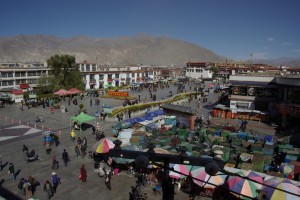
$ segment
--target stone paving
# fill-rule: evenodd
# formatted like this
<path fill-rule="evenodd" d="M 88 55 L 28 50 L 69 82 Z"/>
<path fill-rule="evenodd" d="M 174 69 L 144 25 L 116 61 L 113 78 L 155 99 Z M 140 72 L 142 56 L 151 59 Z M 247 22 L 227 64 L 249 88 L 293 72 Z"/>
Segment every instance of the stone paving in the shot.
<path fill-rule="evenodd" d="M 62 199 L 66 200 L 77 199 L 107 199 L 124 200 L 129 198 L 130 187 L 135 185 L 136 179 L 128 175 L 124 172 L 117 176 L 113 176 L 112 181 L 112 191 L 108 190 L 104 184 L 104 178 L 98 177 L 94 171 L 94 161 L 88 158 L 76 158 L 74 150 L 74 145 L 70 140 L 69 136 L 70 126 L 70 118 L 78 113 L 79 107 L 74 105 L 67 106 L 67 101 L 62 104 L 68 108 L 69 113 L 61 113 L 60 110 L 55 110 L 54 114 L 50 114 L 50 109 L 41 107 L 28 109 L 20 112 L 19 105 L 11 105 L 4 108 L 0 109 L 0 130 L 8 126 L 17 126 L 22 125 L 42 130 L 47 130 L 50 128 L 56 131 L 61 130 L 60 145 L 57 147 L 52 147 L 51 155 L 47 155 L 43 145 L 43 136 L 41 133 L 35 134 L 31 137 L 19 137 L 19 139 L 3 141 L 0 145 L 0 154 L 2 157 L 3 163 L 10 162 L 14 163 L 16 171 L 20 170 L 16 181 L 11 181 L 10 176 L 7 174 L 8 168 L 7 164 L 0 173 L 1 187 L 24 199 L 24 198 L 17 186 L 19 180 L 23 177 L 32 176 L 41 183 L 36 192 L 34 197 L 38 199 L 47 199 L 42 187 L 45 181 L 51 179 L 51 156 L 56 155 L 60 163 L 60 167 L 56 171 L 61 180 L 62 184 L 58 187 L 57 193 L 51 199 Z M 199 111 L 197 115 L 201 117 L 202 113 L 205 117 L 209 111 L 208 104 L 214 102 L 217 98 L 219 94 L 211 94 L 208 98 L 208 103 L 205 103 L 198 109 L 196 101 L 190 104 L 184 103 L 185 105 L 193 107 Z M 27 145 L 30 151 L 33 148 L 40 157 L 39 161 L 33 162 L 27 164 L 24 159 L 22 148 L 23 143 Z M 89 115 L 95 115 L 95 112 L 101 110 L 101 106 L 90 106 L 90 98 L 94 101 L 95 97 L 84 97 L 82 101 L 79 99 L 78 104 L 83 103 Z M 109 118 L 104 121 L 96 120 L 100 123 L 100 127 L 107 136 L 112 136 L 111 128 L 115 122 L 115 118 Z M 96 141 L 89 128 L 88 131 L 76 132 L 76 136 L 86 137 L 88 142 L 88 151 L 92 150 L 92 146 Z M 86 166 L 88 178 L 86 183 L 82 183 L 77 178 L 80 172 L 80 168 L 83 163 Z M 157 96 L 157 100 L 167 97 L 170 90 L 176 93 L 176 88 L 171 85 L 171 88 L 166 88 L 155 93 Z M 101 105 L 119 106 L 122 105 L 123 101 L 101 98 Z M 70 156 L 71 162 L 67 167 L 64 167 L 61 157 L 62 149 L 66 149 Z M 149 199 L 162 199 L 160 194 L 154 195 L 150 187 L 143 187 L 142 190 L 148 193 Z M 250 122 L 247 127 L 258 127 L 263 130 L 272 131 L 267 125 Z M 149 94 L 147 89 L 139 93 L 130 91 L 130 95 L 138 96 L 140 93 L 142 98 L 145 94 L 149 100 Z M 37 115 L 43 114 L 45 122 L 36 124 L 35 120 Z M 188 199 L 188 195 L 182 193 L 175 195 L 175 199 Z M 225 121 L 214 117 L 213 122 L 221 124 Z M 237 120 L 229 120 L 230 123 L 237 123 Z M 16 198 L 7 198 L 10 199 L 18 199 Z"/>

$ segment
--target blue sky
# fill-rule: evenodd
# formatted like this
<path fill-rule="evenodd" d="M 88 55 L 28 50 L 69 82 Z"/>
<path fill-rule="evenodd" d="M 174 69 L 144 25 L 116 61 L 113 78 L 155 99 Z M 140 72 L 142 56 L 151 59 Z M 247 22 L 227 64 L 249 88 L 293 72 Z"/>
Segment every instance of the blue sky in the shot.
<path fill-rule="evenodd" d="M 295 57 L 300 58 L 300 0 L 173 0 L 48 0 L 2 0 L 0 8 L 0 37 L 14 36 L 21 34 L 40 34 L 53 35 L 67 38 L 82 35 L 100 38 L 106 38 L 124 36 L 134 36 L 142 32 L 153 36 L 167 36 L 196 44 L 209 49 L 220 55 L 237 60 L 249 59 L 252 52 L 253 59 L 287 57 Z"/>

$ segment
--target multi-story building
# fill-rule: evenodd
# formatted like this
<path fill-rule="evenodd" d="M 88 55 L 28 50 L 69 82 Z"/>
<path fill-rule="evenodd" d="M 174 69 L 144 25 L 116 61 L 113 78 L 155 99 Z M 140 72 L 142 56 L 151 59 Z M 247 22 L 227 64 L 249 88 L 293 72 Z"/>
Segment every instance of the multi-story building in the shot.
<path fill-rule="evenodd" d="M 114 67 L 103 66 L 93 63 L 83 62 L 78 64 L 79 69 L 83 77 L 83 81 L 85 85 L 85 89 L 91 89 L 96 88 L 94 89 L 104 88 L 108 85 L 115 86 L 119 86 L 137 82 L 141 83 L 146 82 L 152 80 L 158 80 L 161 76 L 162 67 L 136 66 Z"/>
<path fill-rule="evenodd" d="M 210 68 L 212 65 L 210 63 L 202 62 L 190 62 L 186 64 L 186 65 L 183 69 L 183 75 L 190 78 L 201 79 L 211 79 L 213 75 L 213 73 L 211 69 Z"/>
<path fill-rule="evenodd" d="M 281 127 L 286 128 L 284 127 L 296 128 L 297 131 L 300 132 L 300 128 L 299 124 L 300 118 L 300 94 L 299 96 L 300 90 L 300 75 L 288 75 L 290 76 L 282 77 L 276 77 L 276 83 L 279 87 L 278 99 L 276 103 L 276 108 L 279 114 L 279 120 L 281 123 Z"/>
<path fill-rule="evenodd" d="M 43 63 L 0 63 L 0 85 L 1 89 L 6 88 L 17 88 L 26 89 L 32 87 L 36 87 L 37 82 L 41 75 L 43 74 L 48 75 L 50 69 Z"/>
<path fill-rule="evenodd" d="M 279 75 L 272 75 L 264 73 L 252 75 L 236 75 L 230 76 L 229 84 L 232 84 L 232 93 L 229 97 L 230 101 L 230 108 L 233 110 L 257 110 L 262 111 L 268 113 L 270 119 L 278 122 L 282 128 L 288 127 L 292 127 L 297 126 L 300 120 L 300 75 L 283 74 Z"/>

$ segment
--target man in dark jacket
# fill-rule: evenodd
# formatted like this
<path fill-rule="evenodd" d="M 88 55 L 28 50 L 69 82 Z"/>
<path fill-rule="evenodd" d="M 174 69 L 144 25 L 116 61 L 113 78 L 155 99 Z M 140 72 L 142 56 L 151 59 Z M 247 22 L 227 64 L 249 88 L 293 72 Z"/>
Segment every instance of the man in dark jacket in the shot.
<path fill-rule="evenodd" d="M 65 166 L 67 166 L 67 164 L 70 160 L 69 156 L 66 150 L 64 148 L 64 152 L 62 154 L 62 158 L 64 162 Z"/>

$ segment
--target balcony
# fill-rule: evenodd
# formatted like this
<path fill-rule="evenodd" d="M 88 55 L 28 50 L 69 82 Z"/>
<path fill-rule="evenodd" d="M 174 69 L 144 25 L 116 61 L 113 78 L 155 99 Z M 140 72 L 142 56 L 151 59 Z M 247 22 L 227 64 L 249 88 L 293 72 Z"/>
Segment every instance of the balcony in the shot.
<path fill-rule="evenodd" d="M 92 84 L 96 84 L 96 80 L 94 79 L 90 79 L 89 83 Z"/>

